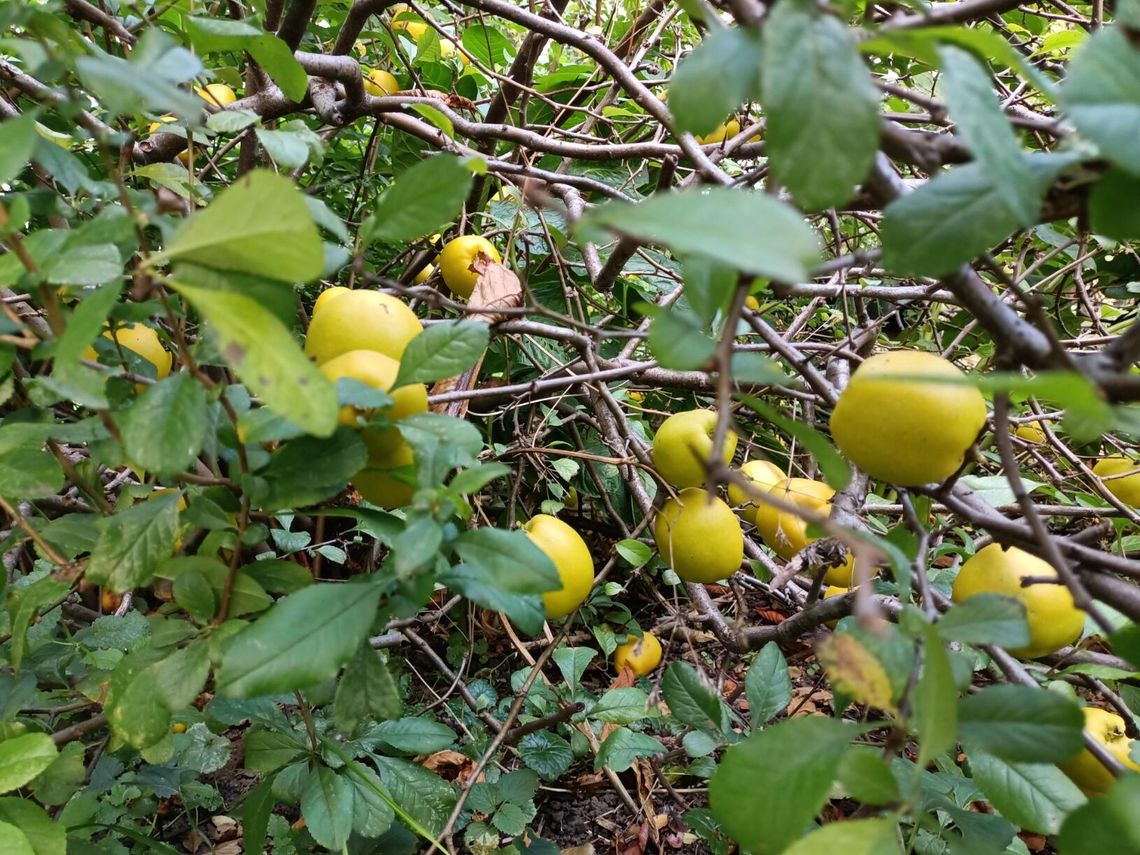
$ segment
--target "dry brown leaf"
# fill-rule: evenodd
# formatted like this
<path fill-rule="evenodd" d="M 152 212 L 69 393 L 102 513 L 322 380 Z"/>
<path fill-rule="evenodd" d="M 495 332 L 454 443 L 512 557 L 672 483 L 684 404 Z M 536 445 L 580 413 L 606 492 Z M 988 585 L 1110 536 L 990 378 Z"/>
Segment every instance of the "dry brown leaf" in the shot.
<path fill-rule="evenodd" d="M 445 749 L 425 757 L 420 764 L 425 768 L 434 772 L 446 780 L 464 783 L 471 775 L 474 770 L 475 761 L 459 752 Z"/>
<path fill-rule="evenodd" d="M 518 308 L 523 304 L 523 287 L 519 278 L 509 267 L 493 261 L 483 253 L 477 253 L 470 269 L 480 275 L 467 304 L 473 309 L 484 310 Z M 472 314 L 474 319 L 482 319 L 491 324 L 505 319 L 504 315 L 480 311 Z"/>

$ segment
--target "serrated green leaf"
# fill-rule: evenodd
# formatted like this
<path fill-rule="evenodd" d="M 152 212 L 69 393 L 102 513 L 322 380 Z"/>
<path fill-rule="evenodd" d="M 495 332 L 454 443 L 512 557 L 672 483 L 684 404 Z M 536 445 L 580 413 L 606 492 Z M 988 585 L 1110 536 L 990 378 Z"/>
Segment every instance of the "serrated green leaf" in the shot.
<path fill-rule="evenodd" d="M 102 521 L 99 538 L 91 555 L 86 574 L 87 581 L 110 588 L 113 592 L 122 593 L 144 585 L 153 577 L 159 563 L 173 553 L 178 521 L 178 493 L 159 495 L 116 513 Z"/>
<path fill-rule="evenodd" d="M 259 29 L 243 21 L 235 21 L 220 17 L 197 17 L 188 19 L 187 28 L 192 43 L 199 53 L 206 54 L 221 52 L 230 53 L 248 52 L 259 65 L 291 100 L 298 101 L 303 99 L 307 91 L 308 77 L 286 43 L 276 36 Z"/>
<path fill-rule="evenodd" d="M 399 372 L 392 389 L 414 383 L 429 382 L 460 375 L 475 364 L 486 348 L 489 340 L 489 329 L 487 324 L 476 321 L 460 321 L 455 323 L 433 324 L 409 342 L 400 362 Z"/>
<path fill-rule="evenodd" d="M 204 446 L 208 426 L 207 398 L 205 388 L 191 375 L 179 372 L 147 387 L 132 407 L 119 419 L 123 446 L 128 458 L 139 467 L 162 476 L 176 474 L 189 468 Z"/>
<path fill-rule="evenodd" d="M 1140 175 L 1140 153 L 1134 143 L 1140 133 L 1140 55 L 1131 40 L 1130 33 L 1120 26 L 1100 29 L 1075 53 L 1060 91 L 1061 102 L 1073 123 L 1082 135 L 1095 142 L 1107 159 L 1134 175 Z"/>
<path fill-rule="evenodd" d="M 52 764 L 58 755 L 58 750 L 49 735 L 42 733 L 26 733 L 0 741 L 0 793 L 6 793 L 27 785 Z"/>
<path fill-rule="evenodd" d="M 308 779 L 302 792 L 300 806 L 308 831 L 320 845 L 334 852 L 341 850 L 346 844 L 352 828 L 354 791 L 346 777 L 322 764 L 310 768 Z"/>
<path fill-rule="evenodd" d="M 1013 598 L 994 594 L 977 594 L 954 606 L 945 613 L 934 627 L 944 640 L 975 644 L 988 644 L 1012 648 L 1023 647 L 1029 644 L 1030 634 L 1024 605 Z"/>
<path fill-rule="evenodd" d="M 645 692 L 635 687 L 609 689 L 589 712 L 591 718 L 610 723 L 623 725 L 657 716 L 657 710 L 649 708 L 649 699 Z"/>
<path fill-rule="evenodd" d="M 746 696 L 748 700 L 752 729 L 757 730 L 778 714 L 786 709 L 792 698 L 792 684 L 789 676 L 787 663 L 776 642 L 769 642 L 762 647 L 747 671 L 745 681 Z"/>
<path fill-rule="evenodd" d="M 665 747 L 656 739 L 646 734 L 632 731 L 625 727 L 619 727 L 604 740 L 595 759 L 594 769 L 608 768 L 617 773 L 626 771 L 632 767 L 634 760 L 641 757 L 648 757 L 665 752 Z"/>
<path fill-rule="evenodd" d="M 313 505 L 340 492 L 351 478 L 367 465 L 368 451 L 357 430 L 342 426 L 329 438 L 302 437 L 286 443 L 274 454 L 266 468 L 257 474 L 265 483 L 265 492 L 258 494 L 260 503 L 268 509 Z"/>
<path fill-rule="evenodd" d="M 395 183 L 380 200 L 375 211 L 362 228 L 362 239 L 366 242 L 381 240 L 397 242 L 414 240 L 434 232 L 453 221 L 461 209 L 474 180 L 472 170 L 455 155 L 439 154 L 422 161 L 399 175 Z"/>
<path fill-rule="evenodd" d="M 995 685 L 961 699 L 959 703 L 959 722 L 962 741 L 971 749 L 979 748 L 1003 760 L 1015 762 L 1060 762 L 1079 752 L 1083 744 L 1081 733 L 1083 718 L 1078 707 L 1071 700 L 1055 693 L 1025 686 L 1009 685 Z"/>
<path fill-rule="evenodd" d="M 729 720 L 728 709 L 714 688 L 705 681 L 691 664 L 674 660 L 667 668 L 662 683 L 662 695 L 673 716 L 683 723 L 711 728 L 717 731 L 726 731 Z"/>
<path fill-rule="evenodd" d="M 972 778 L 1001 815 L 1025 830 L 1052 835 L 1058 832 L 1065 817 L 1087 801 L 1075 784 L 1054 765 L 1042 763 L 1008 763 L 990 754 L 975 749 L 969 752 L 969 765 Z"/>

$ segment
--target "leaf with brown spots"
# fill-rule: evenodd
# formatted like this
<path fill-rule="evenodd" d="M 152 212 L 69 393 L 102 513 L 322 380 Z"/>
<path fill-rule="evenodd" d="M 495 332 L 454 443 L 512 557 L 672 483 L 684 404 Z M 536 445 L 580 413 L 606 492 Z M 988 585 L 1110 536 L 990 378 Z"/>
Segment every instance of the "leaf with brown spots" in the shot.
<path fill-rule="evenodd" d="M 817 657 L 836 690 L 863 704 L 897 714 L 892 699 L 891 684 L 886 670 L 876 657 L 860 642 L 852 636 L 843 634 L 834 634 L 825 639 L 817 648 Z"/>

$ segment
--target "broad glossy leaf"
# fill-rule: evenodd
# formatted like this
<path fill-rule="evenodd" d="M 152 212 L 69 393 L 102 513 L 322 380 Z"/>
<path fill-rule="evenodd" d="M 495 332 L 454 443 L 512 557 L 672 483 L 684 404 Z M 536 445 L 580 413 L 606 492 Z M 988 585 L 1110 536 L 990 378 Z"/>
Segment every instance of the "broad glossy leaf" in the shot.
<path fill-rule="evenodd" d="M 959 703 L 959 721 L 962 740 L 970 748 L 979 748 L 1004 760 L 1016 762 L 1057 762 L 1071 757 L 1079 751 L 1083 744 L 1081 733 L 1083 718 L 1076 704 L 1059 694 L 1026 686 L 1010 685 L 995 685 L 963 698 Z"/>
<path fill-rule="evenodd" d="M 288 178 L 264 170 L 256 170 L 245 175 L 216 196 L 209 206 L 190 217 L 176 233 L 165 250 L 151 259 L 151 264 L 156 265 L 173 260 L 187 261 L 218 270 L 239 272 L 287 283 L 307 282 L 320 275 L 323 264 L 323 251 L 320 238 L 302 194 Z"/>
<path fill-rule="evenodd" d="M 721 262 L 735 269 L 785 282 L 805 280 L 808 267 L 816 263 L 820 251 L 817 236 L 794 208 L 764 193 L 723 188 L 694 188 L 674 192 L 659 193 L 636 205 L 619 202 L 610 202 L 590 212 L 579 221 L 581 227 L 594 226 L 609 228 L 619 233 L 666 246 L 675 253 L 699 255 Z"/>
<path fill-rule="evenodd" d="M 347 777 L 321 764 L 311 768 L 306 785 L 302 792 L 300 807 L 308 830 L 320 845 L 333 852 L 339 851 L 344 847 L 352 828 L 354 791 Z"/>
<path fill-rule="evenodd" d="M 414 383 L 429 382 L 459 375 L 473 366 L 486 348 L 489 340 L 489 328 L 487 324 L 476 321 L 461 321 L 454 323 L 443 323 L 431 325 L 409 342 L 400 361 L 399 373 L 392 388 Z"/>
<path fill-rule="evenodd" d="M 103 520 L 98 541 L 91 555 L 86 574 L 87 580 L 121 593 L 146 584 L 153 576 L 159 563 L 173 553 L 177 534 L 179 493 L 161 495 L 138 503 Z"/>
<path fill-rule="evenodd" d="M 899 851 L 899 832 L 897 819 L 889 817 L 871 819 L 859 819 L 830 823 L 799 840 L 784 851 L 784 855 L 833 855 L 838 852 L 848 855 L 896 855 Z"/>
<path fill-rule="evenodd" d="M 474 179 L 471 168 L 462 160 L 451 154 L 439 154 L 422 161 L 399 175 L 395 183 L 381 199 L 372 215 L 362 227 L 362 240 L 409 241 L 431 234 L 453 221 L 461 209 Z"/>
<path fill-rule="evenodd" d="M 792 698 L 792 684 L 789 676 L 787 662 L 778 646 L 775 642 L 769 642 L 763 646 L 750 666 L 745 679 L 746 696 L 749 704 L 749 712 L 753 730 L 757 730 L 777 715 L 785 711 Z"/>
<path fill-rule="evenodd" d="M 752 735 L 726 751 L 709 783 L 709 795 L 712 811 L 723 827 L 743 848 L 758 855 L 780 852 L 800 836 L 827 799 L 842 760 L 858 730 L 837 720 L 821 716 L 804 716 L 781 722 Z M 758 810 L 760 804 L 778 804 L 781 809 L 772 811 Z"/>
<path fill-rule="evenodd" d="M 205 444 L 208 425 L 207 398 L 205 388 L 191 375 L 178 372 L 146 388 L 120 422 L 124 450 L 131 461 L 142 469 L 161 475 L 175 474 L 189 468 Z"/>
<path fill-rule="evenodd" d="M 209 18 L 198 17 L 189 19 L 187 26 L 191 41 L 198 52 L 204 54 L 221 52 L 232 53 L 248 52 L 289 98 L 296 101 L 303 99 L 307 91 L 308 77 L 286 43 L 276 36 L 242 21 L 235 21 L 220 17 Z"/>
<path fill-rule="evenodd" d="M 338 408 L 335 388 L 304 354 L 290 332 L 270 310 L 244 294 L 216 289 L 198 284 L 199 275 L 182 266 L 179 279 L 170 283 L 204 315 L 218 340 L 218 350 L 254 393 L 261 397 L 265 405 L 315 436 L 330 436 L 336 427 Z"/>
<path fill-rule="evenodd" d="M 702 42 L 680 62 L 669 84 L 668 105 L 673 114 L 676 131 L 703 134 L 711 132 L 746 101 L 759 100 L 761 93 L 761 40 L 755 32 L 741 27 L 718 27 L 711 30 Z"/>
<path fill-rule="evenodd" d="M 808 0 L 782 0 L 770 13 L 764 27 L 763 103 L 767 114 L 766 149 L 774 175 L 804 208 L 815 211 L 847 201 L 870 171 L 880 138 L 879 94 L 857 50 L 850 30 L 838 17 L 825 13 Z"/>
<path fill-rule="evenodd" d="M 6 793 L 29 784 L 55 760 L 59 752 L 49 735 L 42 733 L 26 733 L 0 741 L 0 793 Z"/>
<path fill-rule="evenodd" d="M 231 638 L 223 645 L 221 663 L 216 676 L 219 692 L 236 697 L 254 697 L 306 688 L 332 676 L 357 650 L 371 627 L 379 597 L 379 589 L 361 584 L 326 584 L 312 585 L 282 599 L 252 625 Z"/>
<path fill-rule="evenodd" d="M 632 731 L 625 727 L 619 727 L 604 740 L 595 759 L 594 769 L 608 768 L 619 773 L 629 770 L 638 757 L 648 757 L 664 753 L 666 749 L 658 740 L 646 734 Z"/>
<path fill-rule="evenodd" d="M 1057 834 L 1066 815 L 1088 801 L 1075 784 L 1054 765 L 1042 763 L 1009 763 L 985 752 L 972 749 L 969 753 L 969 765 L 972 778 L 996 809 L 1007 819 L 1024 829 L 1042 834 Z"/>
<path fill-rule="evenodd" d="M 674 660 L 668 667 L 662 681 L 662 695 L 670 710 L 672 716 L 684 723 L 696 726 L 707 727 L 720 731 L 727 730 L 729 719 L 728 709 L 714 687 L 704 680 L 691 664 Z"/>
<path fill-rule="evenodd" d="M 1029 629 L 1024 605 L 1012 598 L 993 594 L 977 594 L 954 606 L 945 613 L 935 626 L 937 631 L 945 640 L 974 644 L 988 644 L 1014 648 L 1029 644 Z"/>
<path fill-rule="evenodd" d="M 1116 26 L 1099 30 L 1076 52 L 1069 66 L 1069 72 L 1061 87 L 1061 103 L 1082 135 L 1095 142 L 1107 159 L 1134 175 L 1140 175 L 1140 152 L 1135 143 L 1140 131 L 1140 55 L 1124 27 Z"/>

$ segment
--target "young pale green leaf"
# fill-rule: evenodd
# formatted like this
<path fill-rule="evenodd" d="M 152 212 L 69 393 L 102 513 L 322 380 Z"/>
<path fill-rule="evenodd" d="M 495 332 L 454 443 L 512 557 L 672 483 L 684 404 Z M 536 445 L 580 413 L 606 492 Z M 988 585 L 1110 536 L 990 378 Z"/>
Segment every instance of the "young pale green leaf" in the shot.
<path fill-rule="evenodd" d="M 1049 835 L 1057 834 L 1066 816 L 1087 801 L 1075 784 L 1054 765 L 1042 763 L 1008 763 L 984 751 L 970 750 L 969 765 L 972 778 L 995 808 L 1007 819 L 1026 830 Z"/>
<path fill-rule="evenodd" d="M 979 164 L 971 162 L 940 173 L 914 191 L 894 201 L 886 208 L 882 233 L 884 265 L 893 272 L 905 275 L 944 276 L 1004 240 L 1018 225 L 1018 220 L 1004 202 L 999 189 Z M 1040 200 L 1057 175 L 1076 161 L 1071 154 L 1036 153 L 1026 155 L 1026 161 L 1033 175 L 1036 197 Z"/>
<path fill-rule="evenodd" d="M 718 731 L 726 731 L 729 723 L 729 712 L 726 705 L 714 688 L 705 681 L 691 664 L 674 660 L 668 667 L 662 682 L 662 695 L 673 716 L 681 722 L 695 726 L 708 727 Z"/>
<path fill-rule="evenodd" d="M 936 625 L 937 632 L 945 640 L 973 644 L 987 644 L 1015 648 L 1027 645 L 1030 638 L 1024 605 L 1011 597 L 992 594 L 977 594 L 954 606 L 946 612 Z"/>
<path fill-rule="evenodd" d="M 301 796 L 300 807 L 308 831 L 321 846 L 332 852 L 341 851 L 345 846 L 352 829 L 354 791 L 347 777 L 322 764 L 314 763 L 310 768 L 308 778 Z"/>
<path fill-rule="evenodd" d="M 451 223 L 459 212 L 470 190 L 474 177 L 470 167 L 454 155 L 440 154 L 423 161 L 400 174 L 395 183 L 380 200 L 374 212 L 361 228 L 363 241 L 410 241 L 430 234 Z"/>
<path fill-rule="evenodd" d="M 21 173 L 28 164 L 36 147 L 39 137 L 36 131 L 36 118 L 34 113 L 30 112 L 6 120 L 0 124 L 0 184 L 9 183 Z"/>
<path fill-rule="evenodd" d="M 288 419 L 307 432 L 319 437 L 328 437 L 336 429 L 338 408 L 335 387 L 305 356 L 290 332 L 279 319 L 259 302 L 241 293 L 215 289 L 201 284 L 201 270 L 182 265 L 177 280 L 169 283 L 196 307 L 207 320 L 218 339 L 218 350 L 254 393 L 259 395 L 266 406 Z"/>
<path fill-rule="evenodd" d="M 827 438 L 805 422 L 787 417 L 774 407 L 750 395 L 741 394 L 737 396 L 744 404 L 766 420 L 771 422 L 794 437 L 814 456 L 827 483 L 836 490 L 841 490 L 849 483 L 851 476 L 851 468 Z"/>
<path fill-rule="evenodd" d="M 757 730 L 777 715 L 785 711 L 792 698 L 792 684 L 789 676 L 787 663 L 776 642 L 769 642 L 762 647 L 750 666 L 745 679 L 746 696 L 748 700 L 752 729 Z"/>
<path fill-rule="evenodd" d="M 809 0 L 782 0 L 770 13 L 764 27 L 763 103 L 767 115 L 766 150 L 774 174 L 805 209 L 816 210 L 846 202 L 870 171 L 880 138 L 879 95 L 857 50 L 850 30 L 838 17 L 826 13 Z"/>
<path fill-rule="evenodd" d="M 308 77 L 286 43 L 276 36 L 242 21 L 235 21 L 217 17 L 213 18 L 195 17 L 187 21 L 187 29 L 192 43 L 199 54 L 248 52 L 262 69 L 269 75 L 287 97 L 295 101 L 303 99 L 307 91 Z"/>
<path fill-rule="evenodd" d="M 459 375 L 473 366 L 486 349 L 489 339 L 489 328 L 487 324 L 476 321 L 461 321 L 454 323 L 432 324 L 409 342 L 401 359 L 398 375 L 392 389 L 414 383 L 430 382 Z"/>
<path fill-rule="evenodd" d="M 794 208 L 770 195 L 753 191 L 722 188 L 693 188 L 675 192 L 659 193 L 636 205 L 619 202 L 610 202 L 590 212 L 579 221 L 579 228 L 604 227 L 638 239 L 664 245 L 677 254 L 703 256 L 742 271 L 786 282 L 802 281 L 819 257 L 819 243 L 816 235 Z"/>
<path fill-rule="evenodd" d="M 624 725 L 656 716 L 658 711 L 649 707 L 649 699 L 645 692 L 635 687 L 626 687 L 608 690 L 588 713 L 591 718 L 614 724 Z"/>
<path fill-rule="evenodd" d="M 751 29 L 721 27 L 712 30 L 700 44 L 680 62 L 670 83 L 668 105 L 673 114 L 675 131 L 705 134 L 713 130 L 746 101 L 759 100 L 761 93 L 761 40 Z"/>
<path fill-rule="evenodd" d="M 939 50 L 943 72 L 943 83 L 951 117 L 978 164 L 995 187 L 996 195 L 1023 227 L 1033 224 L 1039 214 L 1040 194 L 1022 153 L 1016 134 L 1000 106 L 991 79 L 973 54 L 955 46 L 945 46 Z"/>
<path fill-rule="evenodd" d="M 1061 103 L 1081 134 L 1094 142 L 1108 160 L 1132 174 L 1140 176 L 1140 152 L 1135 143 L 1140 133 L 1140 54 L 1132 43 L 1131 34 L 1121 26 L 1100 29 L 1077 51 L 1070 64 L 1068 74 L 1061 86 Z"/>
<path fill-rule="evenodd" d="M 161 475 L 175 474 L 188 468 L 199 454 L 205 442 L 208 425 L 207 398 L 204 387 L 191 375 L 178 372 L 146 388 L 137 401 L 121 418 L 120 425 L 124 450 L 131 462 L 144 470 Z"/>
<path fill-rule="evenodd" d="M 726 751 L 709 783 L 709 795 L 712 811 L 723 827 L 743 848 L 758 855 L 780 852 L 800 836 L 827 799 L 841 762 L 858 730 L 834 719 L 820 716 L 805 716 L 783 721 L 752 735 Z M 758 804 L 780 804 L 778 811 L 757 811 Z"/>
<path fill-rule="evenodd" d="M 219 692 L 234 697 L 254 697 L 306 688 L 332 676 L 357 650 L 371 627 L 379 597 L 379 590 L 366 584 L 317 584 L 302 589 L 281 600 L 255 623 L 226 641 L 216 677 Z"/>
<path fill-rule="evenodd" d="M 920 747 L 918 765 L 923 768 L 947 750 L 954 746 L 957 740 L 957 691 L 952 674 L 949 656 L 943 642 L 933 627 L 924 625 L 923 664 L 922 672 L 915 689 L 914 708 L 911 725 L 917 734 Z"/>
<path fill-rule="evenodd" d="M 100 535 L 89 561 L 86 577 L 92 583 L 102 585 L 116 592 L 122 593 L 147 584 L 153 576 L 159 563 L 173 553 L 178 521 L 178 493 L 159 495 L 105 518 L 101 525 Z"/>
<path fill-rule="evenodd" d="M 830 823 L 800 839 L 784 851 L 784 855 L 834 855 L 837 851 L 846 855 L 896 855 L 899 851 L 899 832 L 897 819 L 890 817 L 872 818 Z"/>
<path fill-rule="evenodd" d="M 995 685 L 961 699 L 958 706 L 961 738 L 970 750 L 980 749 L 1006 761 L 1019 762 L 1058 762 L 1069 758 L 1081 750 L 1083 743 L 1081 734 L 1083 718 L 1077 704 L 1058 694 L 1026 686 L 1012 685 Z"/>
<path fill-rule="evenodd" d="M 58 755 L 58 750 L 49 735 L 44 733 L 26 733 L 0 741 L 0 793 L 6 793 L 27 785 L 52 764 Z"/>
<path fill-rule="evenodd" d="M 23 834 L 31 846 L 30 855 L 66 855 L 68 848 L 67 832 L 62 823 L 56 821 L 41 807 L 29 799 L 8 797 L 0 799 L 0 822 L 16 828 Z M 8 855 L 16 855 L 20 851 L 14 846 L 9 849 L 8 840 L 3 831 L 0 831 L 0 841 L 4 841 L 4 852 Z"/>
<path fill-rule="evenodd" d="M 619 727 L 604 740 L 595 759 L 594 767 L 596 771 L 606 768 L 619 773 L 627 771 L 637 758 L 665 753 L 666 749 L 658 740 L 646 734 L 632 731 L 625 727 Z"/>
<path fill-rule="evenodd" d="M 1058 851 L 1063 855 L 1103 855 L 1110 852 L 1140 852 L 1140 824 L 1135 820 L 1140 814 L 1140 775 L 1127 775 L 1116 783 L 1105 796 L 1091 800 L 1071 813 L 1065 820 L 1058 839 Z"/>
<path fill-rule="evenodd" d="M 176 233 L 165 250 L 149 259 L 152 266 L 175 260 L 192 262 L 216 270 L 240 272 L 284 283 L 308 282 L 321 274 L 324 258 L 322 243 L 302 193 L 289 179 L 266 170 L 255 170 L 240 178 L 218 195 L 209 206 L 190 217 Z"/>

